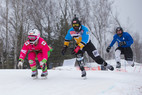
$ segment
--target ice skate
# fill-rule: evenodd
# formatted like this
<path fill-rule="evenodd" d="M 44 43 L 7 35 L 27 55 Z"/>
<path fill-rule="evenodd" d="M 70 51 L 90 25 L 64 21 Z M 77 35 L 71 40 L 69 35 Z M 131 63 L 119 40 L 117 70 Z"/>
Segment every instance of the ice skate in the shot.
<path fill-rule="evenodd" d="M 114 70 L 114 67 L 112 65 L 108 64 L 107 64 L 106 68 L 112 71 Z"/>
<path fill-rule="evenodd" d="M 86 71 L 84 70 L 83 69 L 81 77 L 84 79 L 86 79 Z"/>
<path fill-rule="evenodd" d="M 43 78 L 47 78 L 48 72 L 42 72 L 41 77 Z"/>
<path fill-rule="evenodd" d="M 33 71 L 31 77 L 33 77 L 33 79 L 37 79 L 38 78 L 37 74 L 38 76 L 38 72 L 36 70 L 34 73 Z"/>
<path fill-rule="evenodd" d="M 135 65 L 133 61 L 133 64 L 131 64 L 132 67 L 136 66 Z"/>
<path fill-rule="evenodd" d="M 117 62 L 116 66 L 116 70 L 119 71 L 121 70 L 121 63 L 119 62 Z"/>

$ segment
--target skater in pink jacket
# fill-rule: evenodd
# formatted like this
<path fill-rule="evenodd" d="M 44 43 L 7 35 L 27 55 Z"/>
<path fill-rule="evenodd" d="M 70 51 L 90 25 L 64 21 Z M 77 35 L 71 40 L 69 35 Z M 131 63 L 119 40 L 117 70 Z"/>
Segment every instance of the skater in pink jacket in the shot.
<path fill-rule="evenodd" d="M 36 64 L 36 60 L 37 58 L 40 64 L 40 68 L 41 66 L 42 72 L 41 77 L 47 76 L 47 65 L 46 63 L 48 59 L 48 55 L 49 53 L 52 49 L 49 47 L 44 39 L 40 37 L 40 33 L 37 29 L 33 29 L 29 31 L 28 34 L 28 39 L 24 44 L 23 48 L 21 50 L 19 59 L 18 68 L 22 67 L 23 65 L 24 57 L 25 59 L 26 55 L 28 52 L 29 51 L 28 57 L 28 61 L 30 65 L 32 71 L 32 75 L 30 76 L 35 77 L 38 75 Z"/>

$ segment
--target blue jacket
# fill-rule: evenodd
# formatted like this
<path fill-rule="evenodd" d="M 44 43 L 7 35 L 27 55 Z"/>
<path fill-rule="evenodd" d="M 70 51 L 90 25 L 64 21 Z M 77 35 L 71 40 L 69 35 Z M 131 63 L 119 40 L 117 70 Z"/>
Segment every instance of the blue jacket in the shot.
<path fill-rule="evenodd" d="M 86 44 L 89 42 L 89 32 L 88 28 L 82 25 L 81 26 L 81 31 L 79 32 L 75 32 L 75 29 L 74 31 L 73 27 L 69 29 L 67 35 L 65 36 L 65 40 L 64 45 L 68 45 L 67 46 L 69 45 L 69 41 L 73 38 L 76 42 L 76 44 L 78 44 L 82 49 L 85 45 Z"/>
<path fill-rule="evenodd" d="M 120 46 L 119 45 L 120 42 L 125 41 L 126 43 L 127 44 L 120 47 L 129 47 L 133 44 L 133 39 L 129 33 L 127 32 L 123 32 L 122 36 L 120 38 L 116 33 L 113 37 L 113 39 L 110 45 L 111 48 L 115 43 L 117 40 L 118 46 L 119 48 Z"/>

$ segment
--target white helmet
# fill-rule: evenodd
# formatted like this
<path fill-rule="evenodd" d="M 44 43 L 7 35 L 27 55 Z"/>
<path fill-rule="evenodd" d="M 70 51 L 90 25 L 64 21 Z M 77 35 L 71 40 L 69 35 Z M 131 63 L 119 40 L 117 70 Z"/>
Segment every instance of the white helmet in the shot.
<path fill-rule="evenodd" d="M 33 29 L 29 31 L 28 34 L 28 38 L 30 42 L 30 44 L 33 44 L 38 41 L 39 37 L 40 37 L 40 33 L 39 30 L 35 29 Z"/>

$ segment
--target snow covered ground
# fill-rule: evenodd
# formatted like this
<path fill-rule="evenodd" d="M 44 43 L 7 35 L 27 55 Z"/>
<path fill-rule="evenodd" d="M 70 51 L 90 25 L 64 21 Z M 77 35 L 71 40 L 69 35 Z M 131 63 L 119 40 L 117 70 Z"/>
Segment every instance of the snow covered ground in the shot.
<path fill-rule="evenodd" d="M 21 69 L 13 70 L 0 70 L 0 95 L 142 95 L 142 70 L 140 70 L 141 65 L 137 66 L 132 68 L 133 67 L 127 67 L 127 72 L 106 71 L 96 71 L 88 70 L 87 73 L 87 78 L 88 79 L 84 80 L 79 76 L 81 76 L 81 72 L 75 68 L 66 66 L 60 67 L 54 70 L 50 70 L 48 71 L 49 75 L 48 74 L 48 79 L 42 79 L 40 78 L 41 70 L 37 70 L 39 71 L 39 79 L 37 79 L 33 80 L 30 76 L 31 76 L 31 70 L 19 70 Z"/>

